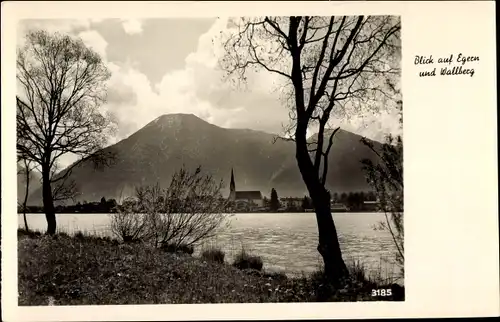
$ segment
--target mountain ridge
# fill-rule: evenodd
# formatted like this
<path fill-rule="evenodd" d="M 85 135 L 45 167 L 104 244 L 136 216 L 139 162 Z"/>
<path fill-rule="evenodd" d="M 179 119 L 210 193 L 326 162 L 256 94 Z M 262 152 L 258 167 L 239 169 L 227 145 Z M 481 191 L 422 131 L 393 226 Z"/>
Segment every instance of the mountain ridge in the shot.
<path fill-rule="evenodd" d="M 133 194 L 136 186 L 158 183 L 163 186 L 168 186 L 172 174 L 182 166 L 192 169 L 201 164 L 202 170 L 213 175 L 216 180 L 222 179 L 225 183 L 224 194 L 228 193 L 230 170 L 234 169 L 237 190 L 260 190 L 264 196 L 269 196 L 271 188 L 275 188 L 281 196 L 294 196 L 301 197 L 308 194 L 295 161 L 295 146 L 293 142 L 275 139 L 275 134 L 245 128 L 237 129 L 223 128 L 207 122 L 192 114 L 177 113 L 161 115 L 124 139 L 102 150 L 116 153 L 116 160 L 113 165 L 102 170 L 95 170 L 88 161 L 74 167 L 70 179 L 76 182 L 79 192 L 76 201 L 98 201 L 102 197 L 120 200 Z M 364 178 L 360 162 L 362 158 L 373 158 L 371 151 L 359 141 L 363 137 L 342 129 L 336 133 L 329 159 L 329 173 L 326 186 L 333 192 L 354 191 L 366 191 L 370 189 Z M 29 204 L 41 205 L 41 189 L 37 189 L 29 196 Z M 377 145 L 382 143 L 373 141 Z"/>

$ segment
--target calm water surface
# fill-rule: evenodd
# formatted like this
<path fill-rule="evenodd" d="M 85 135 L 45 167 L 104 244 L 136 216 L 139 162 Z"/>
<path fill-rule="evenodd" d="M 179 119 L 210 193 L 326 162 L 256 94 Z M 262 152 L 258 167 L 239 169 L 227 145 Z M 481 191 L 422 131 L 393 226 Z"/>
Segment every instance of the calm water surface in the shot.
<path fill-rule="evenodd" d="M 221 232 L 214 238 L 197 247 L 197 252 L 206 247 L 214 245 L 225 250 L 226 254 L 226 261 L 231 262 L 234 257 L 242 248 L 263 258 L 265 270 L 280 271 L 292 275 L 315 271 L 322 261 L 316 249 L 318 239 L 316 221 L 314 213 L 252 213 L 250 214 L 237 214 L 231 217 L 229 228 Z M 378 222 L 384 220 L 384 214 L 376 213 L 334 213 L 333 217 L 336 225 L 343 254 L 345 261 L 358 260 L 365 264 L 371 271 L 377 271 L 380 267 L 386 276 L 397 273 L 397 267 L 392 263 L 394 256 L 395 248 L 389 233 L 374 229 Z M 57 214 L 58 230 L 73 233 L 79 230 L 101 235 L 112 235 L 109 228 L 110 222 L 110 214 Z M 46 223 L 44 214 L 27 214 L 29 228 L 46 231 Z M 19 227 L 24 227 L 22 215 L 18 216 Z"/>

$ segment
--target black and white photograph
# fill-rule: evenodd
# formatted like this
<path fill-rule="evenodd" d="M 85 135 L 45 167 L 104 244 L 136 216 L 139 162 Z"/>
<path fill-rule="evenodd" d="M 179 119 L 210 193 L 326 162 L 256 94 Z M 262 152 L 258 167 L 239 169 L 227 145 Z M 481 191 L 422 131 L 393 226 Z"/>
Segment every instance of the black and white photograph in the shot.
<path fill-rule="evenodd" d="M 163 315 L 169 320 L 228 318 L 322 318 L 419 316 L 419 311 L 446 317 L 455 313 L 492 312 L 498 266 L 491 264 L 498 239 L 493 208 L 496 164 L 487 148 L 493 146 L 492 70 L 493 56 L 480 39 L 455 24 L 471 10 L 457 5 L 457 15 L 442 17 L 446 4 L 318 3 L 309 8 L 305 3 L 272 4 L 252 3 L 229 4 L 192 2 L 107 5 L 66 2 L 43 14 L 39 5 L 17 7 L 19 14 L 2 23 L 2 65 L 11 68 L 2 72 L 2 300 L 8 320 L 91 320 L 156 319 Z M 482 16 L 469 17 L 474 30 L 487 30 L 486 6 L 476 6 Z"/>
<path fill-rule="evenodd" d="M 19 305 L 41 305 L 303 302 L 404 300 L 403 160 L 400 17 L 394 16 L 271 16 L 255 17 L 126 20 L 108 19 L 83 23 L 73 20 L 24 20 L 18 25 L 21 39 L 17 50 L 17 108 Z"/>

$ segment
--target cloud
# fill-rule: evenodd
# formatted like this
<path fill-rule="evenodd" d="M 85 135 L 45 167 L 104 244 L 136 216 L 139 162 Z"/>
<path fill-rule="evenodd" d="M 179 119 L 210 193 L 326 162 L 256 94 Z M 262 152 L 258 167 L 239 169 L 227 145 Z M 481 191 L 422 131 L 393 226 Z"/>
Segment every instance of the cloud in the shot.
<path fill-rule="evenodd" d="M 107 60 L 106 49 L 108 45 L 107 41 L 103 38 L 101 34 L 95 30 L 85 30 L 87 31 L 80 32 L 78 35 L 79 39 L 80 37 L 87 47 L 91 48 L 100 55 L 103 60 L 105 61 Z"/>
<path fill-rule="evenodd" d="M 108 106 L 117 116 L 120 126 L 120 139 L 131 134 L 162 114 L 177 113 L 191 113 L 213 124 L 224 127 L 241 128 L 249 128 L 279 134 L 289 122 L 288 109 L 279 90 L 284 83 L 280 75 L 264 72 L 248 72 L 247 77 L 247 88 L 238 88 L 223 80 L 224 74 L 218 67 L 218 61 L 224 53 L 219 36 L 222 31 L 227 31 L 227 20 L 218 19 L 207 32 L 199 37 L 197 49 L 186 57 L 184 68 L 168 72 L 157 84 L 152 84 L 146 75 L 130 64 L 116 65 L 112 71 L 115 84 L 126 84 L 126 89 L 134 94 L 134 99 L 129 102 L 120 99 L 115 102 L 111 99 Z M 384 133 L 399 133 L 399 125 L 396 111 L 385 111 L 377 113 L 336 120 L 331 124 L 374 139 L 383 140 Z M 123 92 L 122 97 L 127 96 Z"/>
<path fill-rule="evenodd" d="M 67 35 L 77 36 L 82 39 L 87 46 L 93 48 L 96 52 L 100 54 L 103 59 L 106 60 L 106 49 L 108 45 L 106 41 L 98 31 L 92 29 L 92 23 L 97 23 L 101 21 L 100 19 L 26 19 L 20 21 L 18 27 L 17 39 L 18 41 L 18 46 L 22 46 L 25 40 L 24 38 L 28 31 L 33 30 L 44 30 L 51 33 L 69 34 Z"/>
<path fill-rule="evenodd" d="M 122 22 L 122 26 L 125 32 L 130 35 L 139 34 L 143 32 L 142 24 L 141 20 L 137 19 L 123 19 Z"/>
<path fill-rule="evenodd" d="M 17 36 L 17 40 L 18 46 L 22 46 L 25 41 L 25 36 L 29 30 L 44 30 L 51 33 L 57 32 L 65 34 L 72 34 L 76 31 L 80 31 L 89 29 L 92 21 L 88 19 L 24 19 L 19 21 L 18 25 Z"/>
<path fill-rule="evenodd" d="M 68 33 L 77 30 L 89 29 L 93 20 L 89 19 L 23 19 L 25 20 L 20 20 L 19 24 L 20 32 L 30 29 L 41 29 L 45 30 L 49 32 L 53 32 Z"/>
<path fill-rule="evenodd" d="M 104 38 L 96 30 L 92 30 L 92 24 L 100 22 L 100 19 L 27 19 L 19 21 L 17 32 L 17 46 L 20 47 L 24 45 L 25 39 L 25 35 L 31 30 L 44 30 L 50 33 L 58 33 L 67 35 L 80 37 L 85 44 L 89 47 L 92 47 L 96 52 L 100 54 L 104 61 L 106 61 L 106 49 L 108 44 Z M 64 155 L 58 160 L 61 167 L 65 167 L 78 159 L 74 154 L 69 153 Z M 23 96 L 23 92 L 18 87 L 18 95 Z"/>
<path fill-rule="evenodd" d="M 278 132 L 281 128 L 281 124 L 287 117 L 287 111 L 279 101 L 276 94 L 272 92 L 273 84 L 277 83 L 275 77 L 266 73 L 254 73 L 249 75 L 248 90 L 238 90 L 228 82 L 223 80 L 224 72 L 218 69 L 218 60 L 223 53 L 217 41 L 212 42 L 220 32 L 226 28 L 227 22 L 219 18 L 208 31 L 199 38 L 197 49 L 186 57 L 184 68 L 171 71 L 164 75 L 159 83 L 153 84 L 149 81 L 148 77 L 131 64 L 111 64 L 112 77 L 109 84 L 112 93 L 114 87 L 120 87 L 122 91 L 121 97 L 133 94 L 134 100 L 127 102 L 117 98 L 114 94 L 108 97 L 107 109 L 115 115 L 120 126 L 119 137 L 123 138 L 129 135 L 160 115 L 172 113 L 191 113 L 211 123 L 224 127 L 249 128 L 271 132 Z M 125 89 L 131 93 L 124 94 Z"/>

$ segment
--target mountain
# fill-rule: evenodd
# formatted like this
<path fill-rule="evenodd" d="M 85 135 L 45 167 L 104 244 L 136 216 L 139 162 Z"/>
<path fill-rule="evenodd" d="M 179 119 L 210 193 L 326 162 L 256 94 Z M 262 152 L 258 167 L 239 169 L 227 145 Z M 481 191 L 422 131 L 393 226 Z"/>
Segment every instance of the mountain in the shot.
<path fill-rule="evenodd" d="M 133 195 L 135 186 L 158 183 L 167 187 L 173 173 L 184 165 L 187 169 L 193 169 L 201 164 L 203 172 L 212 174 L 217 180 L 222 179 L 225 184 L 224 194 L 228 193 L 231 168 L 234 168 L 236 190 L 261 190 L 264 196 L 269 196 L 271 188 L 275 188 L 280 196 L 303 196 L 307 192 L 296 164 L 294 143 L 281 140 L 274 141 L 274 135 L 264 132 L 246 129 L 227 129 L 210 124 L 191 114 L 170 114 L 161 116 L 127 138 L 105 149 L 106 152 L 113 152 L 116 156 L 115 162 L 109 167 L 97 171 L 90 162 L 84 162 L 73 169 L 70 179 L 76 182 L 79 192 L 78 201 L 98 201 L 102 197 L 120 199 Z M 364 158 L 373 158 L 373 153 L 360 142 L 361 136 L 340 129 L 335 137 L 329 158 L 329 171 L 327 186 L 333 192 L 370 190 L 362 172 L 360 160 Z M 41 188 L 30 195 L 29 204 L 41 204 Z"/>
<path fill-rule="evenodd" d="M 362 137 L 351 132 L 340 129 L 334 136 L 333 143 L 328 158 L 328 169 L 326 187 L 333 193 L 351 192 L 360 191 L 367 191 L 371 190 L 366 181 L 365 175 L 360 162 L 363 159 L 370 159 L 376 161 L 373 152 L 361 142 Z M 293 155 L 287 159 L 286 166 L 277 172 L 273 180 L 275 189 L 284 191 L 288 190 L 295 191 L 304 191 L 303 195 L 307 193 L 300 173 L 297 166 L 295 156 Z M 324 150 L 327 146 L 330 132 L 325 131 Z M 309 142 L 317 142 L 318 134 L 314 134 L 309 140 Z M 383 144 L 372 140 L 376 148 Z"/>
<path fill-rule="evenodd" d="M 26 175 L 24 172 L 23 166 L 21 164 L 17 164 L 17 190 L 18 202 L 24 202 L 24 199 L 26 191 Z M 28 191 L 28 195 L 29 195 L 41 188 L 41 176 L 37 171 L 32 171 L 30 174 L 29 186 Z"/>

